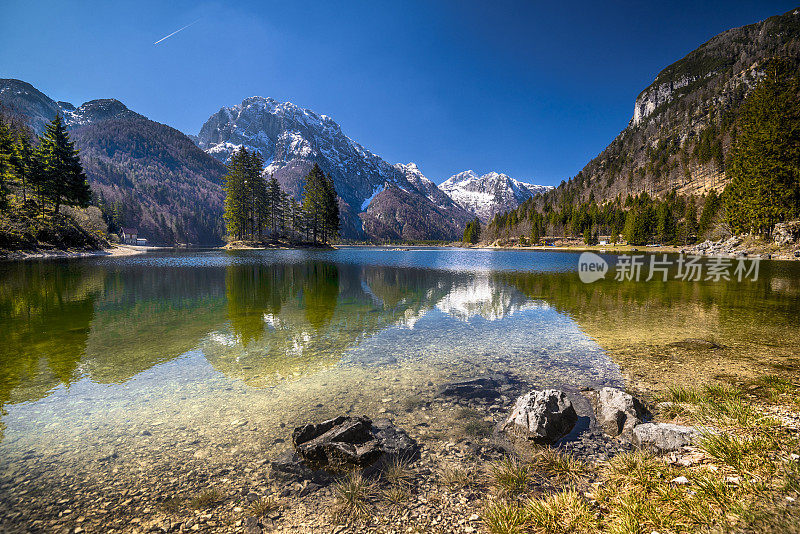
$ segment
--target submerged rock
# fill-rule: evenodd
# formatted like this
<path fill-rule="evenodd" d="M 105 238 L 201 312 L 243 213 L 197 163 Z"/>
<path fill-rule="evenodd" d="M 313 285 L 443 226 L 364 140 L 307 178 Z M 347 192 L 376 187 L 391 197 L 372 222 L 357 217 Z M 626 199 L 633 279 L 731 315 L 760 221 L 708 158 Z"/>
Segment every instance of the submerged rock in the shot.
<path fill-rule="evenodd" d="M 442 387 L 439 392 L 439 396 L 452 397 L 463 400 L 476 400 L 480 399 L 491 400 L 498 399 L 505 392 L 512 389 L 516 389 L 520 384 L 518 380 L 508 374 L 498 373 L 463 381 L 450 383 Z"/>
<path fill-rule="evenodd" d="M 648 449 L 654 452 L 665 452 L 678 450 L 685 446 L 694 444 L 700 438 L 700 432 L 693 427 L 679 425 L 668 423 L 645 423 L 633 427 L 632 441 L 633 445 L 639 448 Z"/>
<path fill-rule="evenodd" d="M 598 394 L 596 408 L 596 414 L 597 422 L 608 435 L 613 436 L 630 433 L 636 425 L 643 423 L 650 415 L 646 407 L 637 399 L 631 395 L 619 389 L 608 387 L 603 387 Z"/>
<path fill-rule="evenodd" d="M 406 458 L 413 458 L 418 454 L 417 443 L 403 431 L 394 426 L 388 419 L 377 420 L 373 423 L 369 418 L 341 416 L 318 424 L 310 424 L 295 428 L 292 435 L 292 441 L 299 457 L 307 467 L 315 470 L 322 469 L 336 469 L 371 466 L 384 456 L 394 456 Z"/>
<path fill-rule="evenodd" d="M 537 391 L 532 391 L 518 398 L 510 415 L 503 426 L 503 430 L 526 438 L 539 444 L 553 444 L 571 432 L 578 420 L 578 416 L 571 402 L 563 391 L 552 389 Z"/>

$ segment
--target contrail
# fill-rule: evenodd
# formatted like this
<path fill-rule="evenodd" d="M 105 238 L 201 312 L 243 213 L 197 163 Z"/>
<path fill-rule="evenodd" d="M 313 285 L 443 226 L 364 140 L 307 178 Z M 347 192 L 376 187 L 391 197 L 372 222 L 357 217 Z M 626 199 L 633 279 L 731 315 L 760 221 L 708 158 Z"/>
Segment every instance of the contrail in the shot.
<path fill-rule="evenodd" d="M 201 19 L 198 19 L 193 22 L 169 34 L 157 41 L 152 44 L 156 45 L 178 33 L 193 25 Z"/>

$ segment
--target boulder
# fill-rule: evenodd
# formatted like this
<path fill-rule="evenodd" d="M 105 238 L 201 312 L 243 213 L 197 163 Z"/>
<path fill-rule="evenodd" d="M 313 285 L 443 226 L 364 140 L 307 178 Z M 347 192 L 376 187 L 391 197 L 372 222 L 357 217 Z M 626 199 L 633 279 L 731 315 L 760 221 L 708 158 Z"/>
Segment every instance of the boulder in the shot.
<path fill-rule="evenodd" d="M 378 420 L 373 423 L 369 418 L 341 416 L 318 424 L 310 424 L 295 428 L 292 434 L 292 441 L 298 455 L 306 466 L 312 469 L 344 469 L 354 467 L 369 467 L 386 455 L 408 458 L 415 457 L 418 452 L 418 445 L 406 433 L 396 427 L 387 419 Z"/>
<path fill-rule="evenodd" d="M 682 447 L 696 443 L 701 433 L 693 427 L 679 425 L 667 423 L 644 423 L 633 427 L 632 440 L 633 445 L 639 448 L 651 450 L 656 453 L 680 450 Z"/>
<path fill-rule="evenodd" d="M 571 402 L 563 391 L 552 389 L 537 391 L 532 391 L 518 398 L 510 415 L 503 426 L 503 430 L 526 438 L 539 444 L 551 445 L 567 435 L 574 427 L 579 418 Z"/>
<path fill-rule="evenodd" d="M 596 409 L 596 417 L 598 423 L 608 435 L 613 436 L 630 433 L 636 425 L 643 423 L 650 415 L 645 406 L 637 399 L 624 391 L 610 387 L 603 387 L 598 393 Z"/>

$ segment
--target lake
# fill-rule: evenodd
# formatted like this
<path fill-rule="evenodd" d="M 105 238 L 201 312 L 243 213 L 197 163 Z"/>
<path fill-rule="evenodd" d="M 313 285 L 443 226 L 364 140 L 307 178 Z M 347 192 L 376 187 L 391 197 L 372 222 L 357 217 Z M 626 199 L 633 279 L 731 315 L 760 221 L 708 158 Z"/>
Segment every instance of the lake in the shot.
<path fill-rule="evenodd" d="M 299 424 L 346 414 L 387 416 L 422 440 L 453 440 L 462 432 L 449 404 L 436 396 L 443 384 L 502 372 L 531 387 L 583 388 L 614 384 L 648 395 L 670 386 L 717 381 L 741 382 L 767 372 L 796 377 L 800 364 L 800 262 L 761 262 L 757 281 L 616 281 L 610 276 L 590 284 L 579 281 L 577 253 L 503 250 L 344 248 L 328 251 L 186 251 L 123 257 L 0 263 L 0 517 L 9 522 L 34 501 L 45 517 L 60 513 L 58 504 L 79 489 L 86 500 L 105 513 L 104 502 L 150 480 L 166 495 L 186 484 L 199 485 L 211 478 L 250 472 L 290 446 L 290 431 Z M 720 345 L 713 350 L 676 342 L 697 338 Z M 613 266 L 618 257 L 602 255 Z"/>

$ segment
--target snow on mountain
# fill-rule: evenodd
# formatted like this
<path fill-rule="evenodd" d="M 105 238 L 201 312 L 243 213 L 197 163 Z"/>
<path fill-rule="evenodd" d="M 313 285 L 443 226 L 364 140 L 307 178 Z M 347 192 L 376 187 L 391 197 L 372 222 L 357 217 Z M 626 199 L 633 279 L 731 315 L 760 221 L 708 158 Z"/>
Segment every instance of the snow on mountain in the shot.
<path fill-rule="evenodd" d="M 331 118 L 288 102 L 279 102 L 270 98 L 252 97 L 235 106 L 222 108 L 205 122 L 197 138 L 197 144 L 209 154 L 224 162 L 241 146 L 260 152 L 265 161 L 265 172 L 274 176 L 288 193 L 296 198 L 301 198 L 305 177 L 315 162 L 333 178 L 337 193 L 342 200 L 343 236 L 352 238 L 375 237 L 379 234 L 388 239 L 404 236 L 456 239 L 470 215 L 444 195 L 414 167 L 420 176 L 388 163 L 345 135 L 338 124 Z M 445 225 L 438 229 L 431 228 L 431 219 Z"/>
<path fill-rule="evenodd" d="M 526 200 L 538 194 L 544 193 L 553 186 L 534 185 L 516 180 L 502 173 L 492 172 L 480 176 L 472 170 L 467 170 L 453 176 L 439 185 L 439 189 L 448 195 L 453 201 L 466 210 L 480 218 L 484 222 L 488 222 L 494 215 L 508 211 L 517 207 Z"/>

